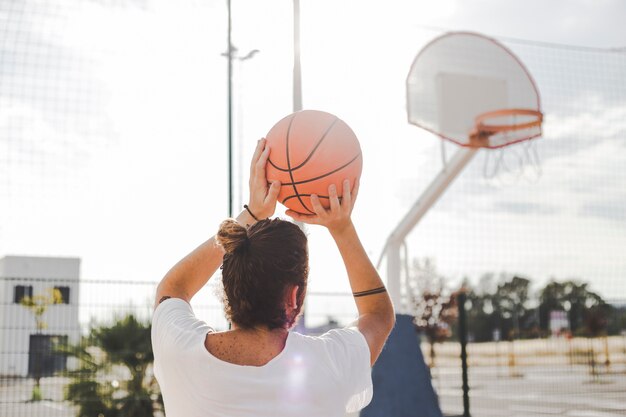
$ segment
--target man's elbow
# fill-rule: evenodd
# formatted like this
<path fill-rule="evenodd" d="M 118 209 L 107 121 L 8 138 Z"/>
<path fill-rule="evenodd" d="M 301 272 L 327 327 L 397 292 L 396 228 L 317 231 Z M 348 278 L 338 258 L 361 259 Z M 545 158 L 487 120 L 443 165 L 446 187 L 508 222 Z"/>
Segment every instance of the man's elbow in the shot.
<path fill-rule="evenodd" d="M 385 325 L 386 332 L 388 337 L 394 327 L 396 322 L 396 318 L 395 311 L 393 307 L 391 307 L 386 315 L 385 322 L 386 327 Z"/>

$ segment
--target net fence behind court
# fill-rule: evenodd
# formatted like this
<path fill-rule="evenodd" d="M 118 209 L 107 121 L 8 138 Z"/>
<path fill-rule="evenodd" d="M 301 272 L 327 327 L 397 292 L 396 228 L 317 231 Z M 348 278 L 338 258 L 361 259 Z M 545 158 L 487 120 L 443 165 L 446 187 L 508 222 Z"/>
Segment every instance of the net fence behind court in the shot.
<path fill-rule="evenodd" d="M 475 271 L 446 277 L 448 290 L 457 289 L 463 280 L 467 291 L 469 387 L 472 415 L 510 415 L 576 414 L 622 415 L 626 407 L 622 394 L 626 388 L 626 287 L 623 280 L 624 259 L 617 247 L 623 247 L 626 216 L 626 87 L 626 54 L 624 50 L 575 47 L 502 39 L 503 43 L 521 58 L 538 84 L 544 113 L 543 136 L 534 145 L 541 162 L 530 175 L 518 167 L 517 148 L 481 153 L 456 182 L 441 210 L 465 217 L 475 225 L 467 229 L 440 229 L 442 234 L 427 242 L 413 241 L 410 247 L 426 250 L 433 246 L 448 245 L 452 254 L 447 260 L 471 259 L 464 267 Z M 442 333 L 454 339 L 437 345 L 431 350 L 426 337 L 423 347 L 427 362 L 433 360 L 432 377 L 444 412 L 451 415 L 462 415 L 460 354 L 458 321 L 441 319 Z M 489 158 L 507 157 L 511 170 L 500 175 L 499 181 L 485 181 L 482 171 Z M 474 245 L 459 248 L 455 241 L 472 241 Z M 436 259 L 442 270 L 451 265 Z M 420 227 L 429 227 L 429 218 Z M 500 249 L 490 241 L 499 242 Z"/>
<path fill-rule="evenodd" d="M 152 353 L 150 339 L 150 322 L 157 283 L 108 280 L 35 279 L 20 277 L 1 277 L 0 282 L 0 370 L 0 415 L 5 416 L 74 416 L 78 413 L 96 413 L 115 409 L 115 401 L 119 401 L 118 405 L 128 408 L 138 403 L 149 404 L 156 415 L 162 415 L 162 404 L 152 370 Z M 307 322 L 313 324 L 305 331 L 310 334 L 319 334 L 353 320 L 355 316 L 349 294 L 322 294 L 310 293 L 307 300 L 308 305 L 316 306 L 306 311 Z M 209 285 L 193 298 L 192 306 L 197 317 L 219 331 L 229 328 L 222 307 L 216 298 L 218 289 L 213 285 Z M 132 388 L 139 378 L 142 382 L 140 391 Z M 50 290 L 58 290 L 60 297 L 56 300 L 51 295 Z M 28 297 L 35 298 L 34 303 L 28 303 Z M 344 309 L 336 309 L 337 305 L 344 305 Z"/>
<path fill-rule="evenodd" d="M 570 47 L 499 39 L 521 58 L 538 84 L 545 114 L 544 135 L 535 145 L 541 160 L 541 173 L 516 170 L 515 150 L 503 155 L 515 175 L 501 178 L 494 188 L 484 184 L 484 159 L 497 153 L 480 154 L 420 225 L 419 237 L 409 241 L 410 257 L 438 253 L 437 263 L 455 283 L 467 276 L 470 285 L 469 324 L 470 396 L 473 416 L 595 413 L 599 415 L 620 415 L 626 407 L 623 402 L 626 342 L 624 263 L 626 204 L 626 56 L 625 51 Z M 208 190 L 223 173 L 191 171 L 195 166 L 206 165 L 206 155 L 225 155 L 224 142 L 206 138 L 224 137 L 225 112 L 224 11 L 222 3 L 137 1 L 8 1 L 0 1 L 0 252 L 79 253 L 87 258 L 105 250 L 113 260 L 128 260 L 128 251 L 100 241 L 125 242 L 124 249 L 163 235 L 175 235 L 176 225 L 162 222 L 162 218 L 180 212 L 180 204 L 168 205 L 162 196 L 168 194 L 184 201 L 190 190 Z M 0 339 L 9 344 L 2 362 L 14 369 L 0 375 L 0 415 L 47 416 L 75 415 L 75 407 L 63 399 L 71 378 L 56 372 L 73 361 L 61 362 L 51 348 L 89 335 L 90 324 L 108 327 L 132 312 L 140 322 L 150 316 L 154 282 L 84 280 L 75 313 L 69 305 L 51 305 L 44 322 L 58 314 L 67 333 L 52 327 L 38 334 L 32 312 L 15 302 L 15 286 L 22 286 L 20 295 L 38 294 L 41 281 L 4 279 L 3 326 Z M 400 32 L 380 33 L 378 42 L 347 51 L 341 42 L 318 44 L 335 59 L 333 77 L 355 64 L 349 59 L 373 59 L 359 70 L 386 88 L 402 82 L 406 72 L 378 65 Z M 452 339 L 436 346 L 432 377 L 444 413 L 451 415 L 461 412 L 460 365 L 456 324 L 452 322 Z M 306 322 L 320 329 L 351 321 L 354 316 L 349 295 L 310 294 Z M 416 154 L 404 151 L 394 158 L 394 167 L 411 169 L 410 178 L 394 178 L 397 189 L 412 202 L 431 178 L 415 168 Z M 363 97 L 328 94 L 328 101 L 314 101 L 318 106 L 330 108 L 339 102 L 359 113 L 359 122 L 380 134 L 381 107 L 362 108 Z M 93 378 L 107 394 L 122 391 L 131 374 L 122 364 Z M 197 305 L 198 315 L 222 329 L 226 326 L 219 305 Z M 592 292 L 612 307 L 597 318 L 594 334 L 589 327 L 590 311 L 599 303 Z M 40 394 L 47 401 L 31 402 L 35 372 L 43 372 Z M 185 190 L 172 172 L 184 172 L 198 180 Z M 427 41 L 433 34 L 397 28 L 407 38 Z M 406 123 L 401 93 L 397 97 L 394 123 Z M 29 344 L 32 339 L 46 365 L 30 359 Z M 91 359 L 103 366 L 104 351 L 91 348 Z M 510 286 L 513 275 L 529 280 L 528 285 Z M 200 208 L 218 204 L 207 191 Z M 129 229 L 119 229 L 119 219 L 134 219 Z M 391 197 L 381 203 L 381 212 L 398 202 Z M 198 218 L 207 218 L 197 207 L 184 207 Z M 541 294 L 551 279 L 563 285 Z M 382 152 L 369 160 L 370 167 L 387 156 Z M 577 284 L 575 295 L 564 287 L 567 280 Z M 430 362 L 430 347 L 424 337 L 423 354 Z M 128 321 L 122 324 L 140 333 L 141 325 Z M 308 71 L 306 83 L 314 84 L 317 71 Z M 159 402 L 157 391 L 149 391 L 149 400 Z M 346 86 L 360 79 L 340 79 Z M 66 292 L 67 281 L 54 284 Z M 452 215 L 437 223 L 440 213 Z M 387 231 L 374 238 L 383 242 Z M 556 259 L 560 268 L 549 268 Z M 207 115 L 206 108 L 219 109 Z"/>

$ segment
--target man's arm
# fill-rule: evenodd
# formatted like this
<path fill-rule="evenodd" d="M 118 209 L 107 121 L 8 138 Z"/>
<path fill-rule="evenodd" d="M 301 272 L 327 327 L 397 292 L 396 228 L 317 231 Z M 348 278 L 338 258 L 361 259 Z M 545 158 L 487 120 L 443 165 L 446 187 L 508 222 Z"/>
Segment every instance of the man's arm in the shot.
<path fill-rule="evenodd" d="M 354 225 L 350 222 L 345 228 L 337 230 L 331 230 L 331 234 L 336 243 L 344 262 L 359 315 L 356 325 L 367 341 L 370 349 L 370 361 L 372 366 L 377 359 L 395 323 L 395 315 L 393 305 L 381 279 L 362 246 Z"/>
<path fill-rule="evenodd" d="M 395 323 L 395 315 L 393 306 L 382 281 L 378 273 L 372 264 L 361 243 L 351 219 L 351 214 L 358 192 L 358 179 L 352 191 L 350 188 L 350 183 L 347 179 L 343 184 L 343 197 L 340 203 L 334 185 L 329 186 L 329 195 L 330 209 L 324 209 L 316 195 L 311 195 L 311 201 L 315 215 L 305 215 L 289 210 L 285 213 L 297 220 L 305 223 L 322 225 L 326 227 L 335 241 L 344 262 L 356 304 L 359 315 L 357 322 L 357 327 L 364 336 L 370 349 L 370 361 L 372 366 L 377 359 Z"/>
<path fill-rule="evenodd" d="M 218 244 L 214 236 L 203 243 L 182 259 L 169 270 L 158 286 L 157 290 L 155 307 L 167 298 L 179 298 L 189 302 L 194 295 L 206 284 L 222 263 L 224 252 L 223 248 Z M 241 225 L 251 225 L 256 222 L 245 209 L 236 219 Z"/>
<path fill-rule="evenodd" d="M 213 236 L 199 246 L 170 269 L 158 286 L 155 302 L 155 308 L 164 300 L 168 298 L 180 298 L 188 302 L 208 281 L 222 263 L 224 252 Z M 265 167 L 270 154 L 270 148 L 266 144 L 265 139 L 261 139 L 258 143 L 251 162 L 249 183 L 250 189 L 250 202 L 248 206 L 251 211 L 243 210 L 236 219 L 242 225 L 249 226 L 257 222 L 250 212 L 254 214 L 257 219 L 265 219 L 274 214 L 278 194 L 280 190 L 280 182 L 275 182 L 270 185 L 266 181 Z"/>

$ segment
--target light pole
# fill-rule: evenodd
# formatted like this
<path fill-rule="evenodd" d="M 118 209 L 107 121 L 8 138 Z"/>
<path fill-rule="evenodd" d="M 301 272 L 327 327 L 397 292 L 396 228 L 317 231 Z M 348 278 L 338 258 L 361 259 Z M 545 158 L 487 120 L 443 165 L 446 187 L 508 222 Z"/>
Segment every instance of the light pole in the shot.
<path fill-rule="evenodd" d="M 243 156 L 244 154 L 244 138 L 243 133 L 244 109 L 243 105 L 244 89 L 244 81 L 243 63 L 248 60 L 252 59 L 260 50 L 254 49 L 242 56 L 238 56 L 238 49 L 233 46 L 233 59 L 238 62 L 234 69 L 234 79 L 236 80 L 235 107 L 236 108 L 235 115 L 235 134 L 237 145 L 237 158 L 236 167 L 237 175 L 235 188 L 237 189 L 237 195 L 236 202 L 240 209 L 244 203 L 243 198 L 244 178 L 243 180 L 244 164 Z"/>
<path fill-rule="evenodd" d="M 227 0 L 227 17 L 228 21 L 227 30 L 227 51 L 221 55 L 227 57 L 227 127 L 228 171 L 228 216 L 233 218 L 233 127 L 233 60 L 236 59 L 240 62 L 253 58 L 255 54 L 260 51 L 255 49 L 248 52 L 245 56 L 239 57 L 237 54 L 237 49 L 232 42 L 232 15 L 231 0 Z"/>
<path fill-rule="evenodd" d="M 293 11 L 294 15 L 293 19 L 294 31 L 294 55 L 293 78 L 293 112 L 302 110 L 302 86 L 301 71 L 300 48 L 300 4 L 299 0 L 293 0 Z"/>
<path fill-rule="evenodd" d="M 292 93 L 292 111 L 295 112 L 302 110 L 302 82 L 301 69 L 300 46 L 300 4 L 299 0 L 293 0 L 293 70 Z M 307 302 L 305 298 L 301 313 L 301 317 L 295 329 L 301 333 L 306 333 L 306 308 Z M 303 230 L 305 230 L 305 224 L 296 221 L 296 224 Z"/>
<path fill-rule="evenodd" d="M 227 78 L 228 76 L 227 85 L 228 83 L 227 91 L 228 103 L 227 116 L 228 132 L 227 134 L 228 146 L 228 216 L 233 218 L 233 204 L 232 187 L 233 183 L 232 162 L 232 111 L 232 69 L 233 51 L 232 38 L 231 0 L 227 0 L 227 17 L 228 21 L 227 28 Z"/>

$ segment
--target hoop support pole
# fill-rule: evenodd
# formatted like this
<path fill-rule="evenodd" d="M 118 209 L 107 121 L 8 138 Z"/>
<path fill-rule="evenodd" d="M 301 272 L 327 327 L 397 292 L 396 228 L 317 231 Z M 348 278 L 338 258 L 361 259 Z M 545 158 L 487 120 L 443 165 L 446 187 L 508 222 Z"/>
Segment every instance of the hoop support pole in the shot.
<path fill-rule="evenodd" d="M 401 267 L 400 252 L 402 244 L 405 238 L 417 224 L 474 156 L 479 149 L 460 147 L 457 151 L 418 199 L 389 236 L 377 265 L 379 268 L 383 255 L 387 255 L 387 286 L 392 301 L 398 313 L 401 305 Z"/>

